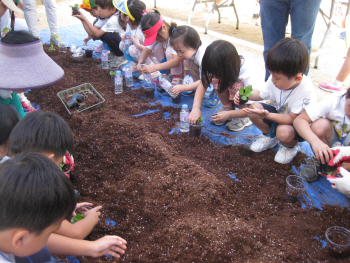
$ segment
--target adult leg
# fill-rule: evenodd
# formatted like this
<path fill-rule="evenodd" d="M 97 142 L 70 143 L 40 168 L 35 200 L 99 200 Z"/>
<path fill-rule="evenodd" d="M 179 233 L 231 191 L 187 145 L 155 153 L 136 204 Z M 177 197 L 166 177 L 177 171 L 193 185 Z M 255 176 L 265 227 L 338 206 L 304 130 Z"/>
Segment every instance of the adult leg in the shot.
<path fill-rule="evenodd" d="M 23 7 L 25 19 L 29 29 L 29 32 L 34 36 L 38 38 L 39 38 L 39 33 L 37 17 L 36 6 L 36 0 L 23 0 Z"/>
<path fill-rule="evenodd" d="M 264 45 L 264 50 L 263 54 L 265 60 L 267 51 L 281 39 L 285 37 L 285 32 L 288 21 L 289 11 L 289 7 L 288 0 L 260 0 L 261 27 L 262 29 Z M 266 68 L 265 82 L 270 75 L 269 71 Z"/>
<path fill-rule="evenodd" d="M 57 13 L 56 0 L 43 0 L 43 3 L 45 7 L 47 19 L 50 30 L 50 32 L 51 36 L 55 36 L 59 34 L 59 24 L 58 17 Z"/>
<path fill-rule="evenodd" d="M 110 32 L 106 32 L 101 38 L 101 40 L 106 42 L 107 44 L 111 49 L 116 56 L 123 56 L 123 52 L 119 49 L 119 44 L 121 40 L 121 38 L 119 34 L 118 33 Z"/>
<path fill-rule="evenodd" d="M 299 40 L 303 42 L 307 46 L 309 53 L 309 58 L 311 54 L 311 42 L 316 20 L 320 5 L 321 0 L 289 0 L 290 4 L 290 11 L 292 31 L 291 37 Z M 307 74 L 309 70 L 308 66 L 306 74 Z"/>

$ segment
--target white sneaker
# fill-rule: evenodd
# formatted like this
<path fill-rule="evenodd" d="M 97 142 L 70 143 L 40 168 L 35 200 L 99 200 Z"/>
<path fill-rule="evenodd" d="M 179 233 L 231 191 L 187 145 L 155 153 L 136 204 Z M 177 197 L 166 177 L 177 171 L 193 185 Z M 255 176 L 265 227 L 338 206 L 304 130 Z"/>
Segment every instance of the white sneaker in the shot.
<path fill-rule="evenodd" d="M 290 163 L 297 154 L 298 152 L 298 143 L 293 147 L 287 147 L 281 144 L 279 149 L 274 159 L 277 163 L 285 164 Z"/>
<path fill-rule="evenodd" d="M 269 136 L 261 135 L 256 141 L 251 144 L 250 149 L 255 152 L 261 152 L 267 150 L 265 149 L 273 148 L 278 142 L 278 141 L 277 137 L 272 138 Z"/>

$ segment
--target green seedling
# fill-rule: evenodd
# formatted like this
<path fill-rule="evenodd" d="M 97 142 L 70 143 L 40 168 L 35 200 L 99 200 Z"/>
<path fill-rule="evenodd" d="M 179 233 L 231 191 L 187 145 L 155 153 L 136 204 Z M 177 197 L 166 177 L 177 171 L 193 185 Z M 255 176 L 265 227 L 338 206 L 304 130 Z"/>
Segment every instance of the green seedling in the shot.
<path fill-rule="evenodd" d="M 76 4 L 72 6 L 70 5 L 71 8 L 78 8 L 79 6 L 79 4 Z"/>
<path fill-rule="evenodd" d="M 3 30 L 0 31 L 4 33 L 10 31 L 12 28 L 5 27 L 4 29 L 3 27 Z"/>
<path fill-rule="evenodd" d="M 78 11 L 79 9 L 79 4 L 75 4 L 74 6 L 70 6 L 72 9 L 73 15 L 79 15 Z"/>
<path fill-rule="evenodd" d="M 196 122 L 196 125 L 200 125 L 201 123 L 204 119 L 204 117 L 200 117 Z"/>
<path fill-rule="evenodd" d="M 52 43 L 48 50 L 50 51 L 54 51 L 55 49 Z"/>
<path fill-rule="evenodd" d="M 84 215 L 82 214 L 76 214 L 76 216 L 71 218 L 71 223 L 73 224 L 83 219 L 84 217 Z"/>
<path fill-rule="evenodd" d="M 241 100 L 246 100 L 253 95 L 252 90 L 253 90 L 252 85 L 248 85 L 248 86 L 244 88 L 242 86 L 239 90 L 239 93 L 241 97 Z"/>
<path fill-rule="evenodd" d="M 109 73 L 112 77 L 112 75 L 116 75 L 116 71 L 110 71 Z"/>

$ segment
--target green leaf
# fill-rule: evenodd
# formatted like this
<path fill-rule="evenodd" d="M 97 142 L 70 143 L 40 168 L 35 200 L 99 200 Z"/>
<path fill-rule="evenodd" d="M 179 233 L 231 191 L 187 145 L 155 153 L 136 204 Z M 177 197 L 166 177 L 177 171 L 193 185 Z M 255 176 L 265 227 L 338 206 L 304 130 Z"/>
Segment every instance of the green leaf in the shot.
<path fill-rule="evenodd" d="M 52 43 L 50 47 L 48 50 L 50 51 L 54 51 L 56 49 L 52 46 L 54 45 Z"/>
<path fill-rule="evenodd" d="M 244 95 L 249 98 L 250 97 L 254 94 L 252 93 L 247 93 L 249 94 Z"/>
<path fill-rule="evenodd" d="M 252 86 L 253 85 L 247 85 L 249 86 L 245 87 L 245 92 L 246 94 L 251 93 L 253 89 Z"/>
<path fill-rule="evenodd" d="M 76 214 L 76 216 L 71 218 L 71 223 L 73 224 L 83 219 L 84 217 L 84 215 L 82 214 Z"/>
<path fill-rule="evenodd" d="M 76 4 L 72 6 L 70 5 L 71 8 L 75 8 L 79 7 L 79 4 Z"/>
<path fill-rule="evenodd" d="M 241 95 L 244 95 L 244 88 L 242 86 L 239 90 L 239 94 Z"/>
<path fill-rule="evenodd" d="M 244 100 L 242 101 L 247 100 L 247 97 L 245 96 L 241 96 L 241 100 Z"/>
<path fill-rule="evenodd" d="M 109 74 L 112 75 L 116 75 L 116 71 L 110 71 Z"/>
<path fill-rule="evenodd" d="M 197 126 L 198 125 L 204 120 L 204 117 L 200 117 L 196 122 Z"/>
<path fill-rule="evenodd" d="M 11 28 L 6 27 L 4 28 L 3 28 L 2 32 L 4 32 L 4 33 L 11 30 Z"/>

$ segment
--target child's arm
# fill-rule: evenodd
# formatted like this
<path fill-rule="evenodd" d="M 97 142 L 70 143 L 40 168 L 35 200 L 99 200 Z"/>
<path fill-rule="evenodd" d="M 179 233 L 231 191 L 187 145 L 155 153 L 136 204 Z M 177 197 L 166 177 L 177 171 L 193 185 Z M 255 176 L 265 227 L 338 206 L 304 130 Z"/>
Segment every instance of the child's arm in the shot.
<path fill-rule="evenodd" d="M 140 64 L 146 63 L 145 62 L 147 58 L 152 52 L 152 50 L 148 48 L 145 48 L 141 53 L 138 61 L 137 70 L 142 73 L 142 70 Z"/>
<path fill-rule="evenodd" d="M 144 73 L 151 73 L 157 71 L 168 69 L 170 69 L 178 66 L 181 62 L 181 58 L 178 56 L 173 54 L 172 57 L 172 59 L 163 63 L 151 65 L 147 65 L 144 70 Z"/>
<path fill-rule="evenodd" d="M 99 216 L 102 214 L 98 211 L 102 208 L 102 206 L 98 206 L 85 212 L 84 213 L 84 218 L 73 224 L 66 220 L 63 220 L 61 227 L 56 231 L 54 232 L 57 234 L 76 239 L 83 239 L 90 234 L 94 227 L 99 221 Z"/>
<path fill-rule="evenodd" d="M 319 137 L 311 130 L 310 123 L 312 123 L 312 121 L 306 111 L 304 110 L 298 117 L 294 119 L 293 124 L 300 136 L 308 142 L 309 142 L 316 157 L 319 160 L 323 163 L 326 161 L 328 163 L 333 156 L 333 154 L 331 150 L 328 145 L 321 141 Z M 326 157 L 324 160 L 324 156 Z"/>
<path fill-rule="evenodd" d="M 95 257 L 99 257 L 103 255 L 108 254 L 116 258 L 120 258 L 120 254 L 124 254 L 125 252 L 127 242 L 119 236 L 105 236 L 97 240 L 93 241 L 82 240 L 74 239 L 63 236 L 54 233 L 50 235 L 50 236 L 46 245 L 49 249 L 52 254 L 57 255 L 87 256 Z"/>
<path fill-rule="evenodd" d="M 81 20 L 83 24 L 84 28 L 87 27 L 87 30 L 85 29 L 89 35 L 91 35 L 98 38 L 102 37 L 105 33 L 102 29 L 99 29 L 91 24 L 85 16 L 79 11 L 79 15 L 72 15 L 75 17 Z"/>
<path fill-rule="evenodd" d="M 287 114 L 273 113 L 268 112 L 270 111 L 265 110 L 261 110 L 257 108 L 253 105 L 252 105 L 248 107 L 250 108 L 244 108 L 243 110 L 248 113 L 253 113 L 257 114 L 263 118 L 265 118 L 272 121 L 280 124 L 291 125 L 292 125 L 294 120 L 298 115 L 291 112 Z"/>
<path fill-rule="evenodd" d="M 206 90 L 203 85 L 201 81 L 196 90 L 196 92 L 194 98 L 194 100 L 192 110 L 188 118 L 190 124 L 196 124 L 196 122 L 201 116 L 201 112 L 200 110 L 202 101 L 204 97 Z"/>
<path fill-rule="evenodd" d="M 145 46 L 141 45 L 137 35 L 136 34 L 134 38 L 131 34 L 130 37 L 130 38 L 135 46 L 137 48 L 142 51 L 145 49 Z"/>
<path fill-rule="evenodd" d="M 201 81 L 202 80 L 198 80 L 194 82 L 189 84 L 183 85 L 176 85 L 172 88 L 172 92 L 175 96 L 176 95 L 180 93 L 185 91 L 189 91 L 196 90 L 199 85 Z"/>

